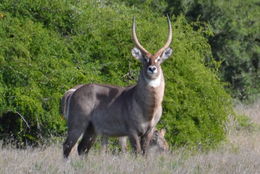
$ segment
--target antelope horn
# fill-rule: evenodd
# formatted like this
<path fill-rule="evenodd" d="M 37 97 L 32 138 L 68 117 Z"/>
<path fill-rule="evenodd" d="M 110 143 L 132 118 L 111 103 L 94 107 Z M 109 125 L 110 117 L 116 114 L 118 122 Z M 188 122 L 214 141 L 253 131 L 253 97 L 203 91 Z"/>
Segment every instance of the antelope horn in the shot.
<path fill-rule="evenodd" d="M 167 14 L 168 24 L 168 39 L 165 45 L 158 51 L 157 52 L 155 55 L 158 56 L 160 56 L 164 50 L 168 48 L 170 45 L 172 41 L 172 28 L 170 19 L 168 15 Z"/>
<path fill-rule="evenodd" d="M 132 33 L 132 38 L 135 45 L 135 46 L 141 50 L 141 52 L 146 53 L 144 54 L 149 54 L 149 52 L 142 46 L 138 40 L 136 33 L 136 28 L 135 17 L 133 17 Z"/>

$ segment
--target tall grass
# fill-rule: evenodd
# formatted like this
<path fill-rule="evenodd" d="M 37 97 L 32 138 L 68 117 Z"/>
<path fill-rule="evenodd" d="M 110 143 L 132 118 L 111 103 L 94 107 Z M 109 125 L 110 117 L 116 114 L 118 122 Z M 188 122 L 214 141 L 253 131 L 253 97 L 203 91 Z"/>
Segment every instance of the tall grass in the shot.
<path fill-rule="evenodd" d="M 260 132 L 259 125 L 260 115 L 259 111 L 260 105 L 260 100 L 257 103 L 247 106 L 241 104 L 236 106 L 236 110 L 241 114 L 246 114 L 254 125 L 254 129 L 248 127 L 240 128 L 239 124 L 236 120 L 232 120 L 228 126 L 229 131 L 228 140 L 216 149 L 206 152 L 193 152 L 182 149 L 173 150 L 171 153 L 163 154 L 151 154 L 147 157 L 138 156 L 136 157 L 129 153 L 123 154 L 113 154 L 112 152 L 105 154 L 92 150 L 86 157 L 79 157 L 73 153 L 69 160 L 64 160 L 62 156 L 62 148 L 61 143 L 39 148 L 28 148 L 23 150 L 19 150 L 9 147 L 2 147 L 0 150 L 0 174 L 15 173 L 19 174 L 26 173 L 51 173 L 55 174 L 60 173 L 68 174 L 79 173 L 103 174 L 116 173 L 147 173 L 152 174 L 185 173 L 209 173 L 211 174 L 228 173 L 232 174 L 245 173 L 255 174 L 260 173 Z"/>

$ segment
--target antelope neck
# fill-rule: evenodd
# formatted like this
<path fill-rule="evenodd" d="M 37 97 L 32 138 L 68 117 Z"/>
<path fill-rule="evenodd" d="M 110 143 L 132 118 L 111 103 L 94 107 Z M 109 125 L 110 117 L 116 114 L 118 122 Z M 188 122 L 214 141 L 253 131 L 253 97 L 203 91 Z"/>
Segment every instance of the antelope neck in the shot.
<path fill-rule="evenodd" d="M 142 106 L 144 115 L 144 117 L 148 118 L 148 120 L 151 120 L 152 119 L 157 108 L 161 106 L 162 98 L 163 100 L 164 88 L 164 80 L 163 75 L 161 70 L 160 74 L 161 73 L 156 79 L 152 80 L 150 80 L 144 77 L 143 73 L 141 73 L 137 84 L 136 87 L 137 90 L 135 94 L 136 95 L 135 97 L 138 103 Z"/>

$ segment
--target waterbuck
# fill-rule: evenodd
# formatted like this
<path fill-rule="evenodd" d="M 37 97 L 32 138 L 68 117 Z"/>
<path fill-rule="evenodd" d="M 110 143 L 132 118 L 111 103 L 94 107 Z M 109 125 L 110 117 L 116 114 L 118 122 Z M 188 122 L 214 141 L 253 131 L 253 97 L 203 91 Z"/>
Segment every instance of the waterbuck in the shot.
<path fill-rule="evenodd" d="M 166 130 L 164 129 L 158 130 L 155 128 L 149 145 L 148 149 L 153 151 L 154 152 L 167 152 L 169 149 L 168 143 L 164 137 Z M 78 85 L 66 91 L 61 100 L 61 113 L 64 117 L 67 122 L 68 120 L 68 107 L 70 102 L 70 98 L 75 91 L 83 85 Z M 126 152 L 127 150 L 127 137 L 119 137 L 119 144 L 122 152 Z M 101 139 L 102 149 L 100 149 L 104 152 L 108 151 L 107 150 L 108 142 L 108 138 L 107 136 L 103 136 Z"/>
<path fill-rule="evenodd" d="M 80 86 L 71 96 L 69 105 L 67 109 L 68 115 L 68 135 L 63 145 L 63 154 L 66 159 L 69 155 L 71 150 L 78 140 L 81 135 L 84 135 L 78 146 L 78 151 L 79 155 L 83 153 L 88 153 L 92 145 L 95 141 L 97 135 L 119 137 L 128 136 L 131 144 L 135 152 L 145 154 L 155 127 L 159 120 L 162 114 L 162 102 L 164 94 L 164 90 L 165 86 L 163 73 L 160 64 L 171 55 L 172 51 L 169 47 L 172 40 L 172 29 L 169 17 L 168 18 L 168 30 L 169 28 L 168 38 L 166 44 L 153 55 L 146 50 L 139 42 L 136 33 L 136 29 L 135 18 L 133 19 L 132 36 L 135 46 L 132 50 L 132 54 L 134 57 L 142 62 L 142 66 L 137 84 L 126 87 L 121 87 L 103 84 L 88 84 Z"/>

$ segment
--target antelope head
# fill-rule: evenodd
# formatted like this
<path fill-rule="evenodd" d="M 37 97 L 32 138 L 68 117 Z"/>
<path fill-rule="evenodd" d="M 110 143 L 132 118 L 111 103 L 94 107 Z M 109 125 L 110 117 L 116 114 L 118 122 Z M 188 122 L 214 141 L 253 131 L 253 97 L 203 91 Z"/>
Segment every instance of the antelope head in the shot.
<path fill-rule="evenodd" d="M 136 32 L 136 27 L 135 18 L 133 18 L 132 34 L 132 38 L 135 45 L 135 46 L 132 50 L 132 55 L 137 59 L 141 61 L 143 65 L 142 73 L 147 80 L 153 80 L 158 79 L 162 72 L 160 64 L 169 57 L 172 53 L 172 49 L 170 48 L 169 47 L 171 43 L 172 39 L 172 29 L 170 20 L 168 16 L 167 15 L 168 23 L 168 38 L 166 44 L 154 54 L 152 54 L 145 49 L 140 43 L 137 37 Z"/>

